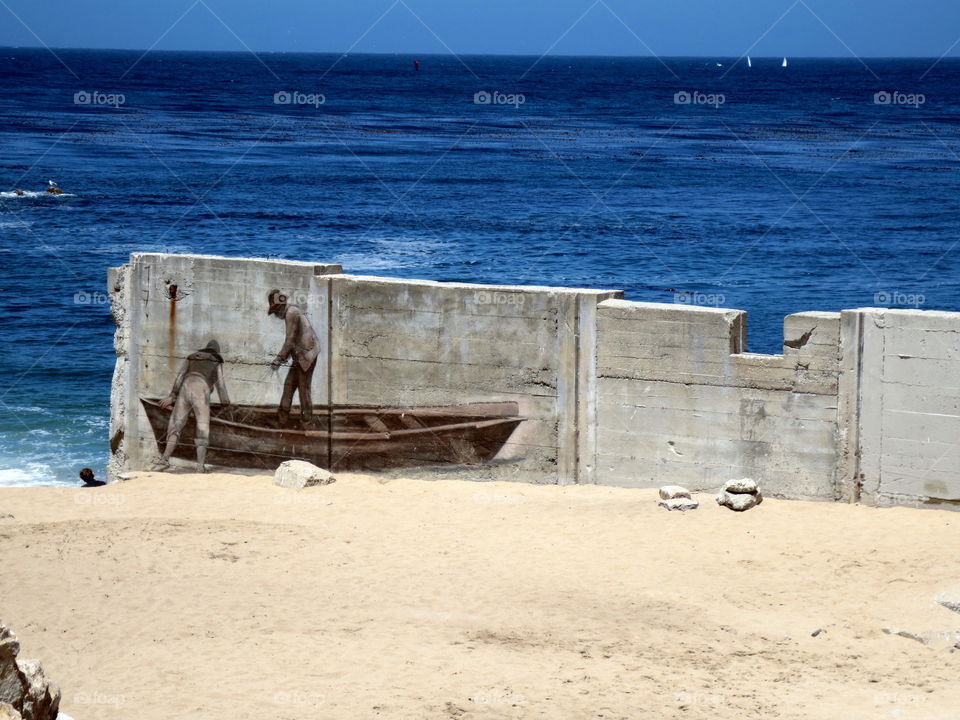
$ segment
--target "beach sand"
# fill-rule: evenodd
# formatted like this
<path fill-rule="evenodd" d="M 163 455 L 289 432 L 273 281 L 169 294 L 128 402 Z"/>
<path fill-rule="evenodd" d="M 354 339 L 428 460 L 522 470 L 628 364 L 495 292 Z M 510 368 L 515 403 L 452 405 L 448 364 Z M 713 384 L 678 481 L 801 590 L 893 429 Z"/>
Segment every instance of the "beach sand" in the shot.
<path fill-rule="evenodd" d="M 0 616 L 20 635 L 23 658 L 39 658 L 63 692 L 62 710 L 78 720 L 200 718 L 725 718 L 952 719 L 960 716 L 960 657 L 938 633 L 960 631 L 960 616 L 934 603 L 936 593 L 960 588 L 960 514 L 933 510 L 889 509 L 768 499 L 756 509 L 737 515 L 700 494 L 701 509 L 684 514 L 657 508 L 656 491 L 449 481 L 425 482 L 342 474 L 334 485 L 299 491 L 275 488 L 270 477 L 140 473 L 129 481 L 99 489 L 13 488 L 0 490 L 0 537 Z M 930 643 L 882 632 L 884 627 L 924 635 Z"/>

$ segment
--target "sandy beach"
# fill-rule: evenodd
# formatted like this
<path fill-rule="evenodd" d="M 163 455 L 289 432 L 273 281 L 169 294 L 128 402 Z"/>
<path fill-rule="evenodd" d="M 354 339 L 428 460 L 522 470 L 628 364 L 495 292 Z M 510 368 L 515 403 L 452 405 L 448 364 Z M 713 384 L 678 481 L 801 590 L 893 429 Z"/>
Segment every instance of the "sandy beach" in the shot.
<path fill-rule="evenodd" d="M 701 510 L 683 514 L 657 508 L 656 491 L 448 481 L 428 482 L 342 474 L 334 485 L 298 491 L 275 488 L 270 477 L 138 473 L 129 481 L 98 489 L 12 488 L 0 492 L 0 547 L 3 569 L 0 615 L 20 635 L 23 658 L 39 658 L 63 692 L 62 710 L 78 720 L 197 718 L 843 718 L 955 719 L 960 702 L 960 652 L 949 652 L 960 617 L 934 602 L 935 594 L 960 588 L 960 515 L 948 512 L 770 500 L 743 515 L 730 512 L 701 494 Z M 920 640 L 884 632 L 884 628 L 916 634 Z"/>

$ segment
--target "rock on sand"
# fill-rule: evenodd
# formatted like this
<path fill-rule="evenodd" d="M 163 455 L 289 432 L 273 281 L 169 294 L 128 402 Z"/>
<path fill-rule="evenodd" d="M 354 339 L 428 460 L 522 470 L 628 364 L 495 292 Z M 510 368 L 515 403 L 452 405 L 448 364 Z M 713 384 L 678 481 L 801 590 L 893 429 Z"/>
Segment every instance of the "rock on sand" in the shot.
<path fill-rule="evenodd" d="M 664 486 L 659 489 L 659 495 L 662 500 L 667 500 L 679 498 L 690 498 L 691 494 L 690 491 L 683 487 L 675 485 L 667 485 L 669 486 Z"/>
<path fill-rule="evenodd" d="M 336 481 L 336 477 L 328 471 L 305 461 L 295 460 L 290 460 L 282 463 L 275 472 L 274 479 L 276 485 L 287 488 L 300 489 L 320 485 L 326 485 Z"/>
<path fill-rule="evenodd" d="M 45 678 L 41 662 L 34 660 L 21 660 L 17 658 L 21 645 L 12 630 L 0 621 L 0 718 L 6 719 L 4 715 L 15 720 L 53 720 L 57 717 L 61 695 L 59 687 Z"/>
<path fill-rule="evenodd" d="M 727 507 L 735 511 L 740 512 L 747 510 L 754 507 L 762 502 L 762 495 L 758 492 L 754 494 L 740 493 L 733 493 L 723 490 L 716 496 L 716 500 L 719 505 Z"/>
<path fill-rule="evenodd" d="M 658 505 L 670 511 L 677 510 L 684 511 L 696 509 L 699 507 L 698 501 L 688 498 L 680 497 L 676 498 L 661 500 Z"/>

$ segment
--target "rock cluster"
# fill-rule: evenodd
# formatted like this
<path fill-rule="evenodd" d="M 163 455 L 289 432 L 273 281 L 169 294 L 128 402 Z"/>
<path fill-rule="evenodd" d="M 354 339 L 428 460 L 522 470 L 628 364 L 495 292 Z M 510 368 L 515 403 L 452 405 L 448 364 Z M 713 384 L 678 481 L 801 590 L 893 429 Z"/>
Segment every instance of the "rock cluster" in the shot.
<path fill-rule="evenodd" d="M 41 662 L 34 660 L 17 660 L 21 645 L 12 630 L 0 620 L 0 718 L 19 720 L 55 720 L 58 715 L 60 699 L 60 691 L 58 686 L 45 678 Z"/>
<path fill-rule="evenodd" d="M 683 511 L 695 509 L 699 507 L 698 501 L 692 499 L 690 491 L 680 486 L 670 485 L 659 488 L 659 495 L 661 499 L 658 505 L 670 511 L 677 510 Z"/>
<path fill-rule="evenodd" d="M 282 463 L 276 470 L 274 479 L 276 485 L 287 488 L 300 489 L 313 486 L 330 484 L 336 481 L 336 477 L 328 471 L 310 463 L 299 460 L 290 460 Z"/>
<path fill-rule="evenodd" d="M 727 481 L 716 498 L 718 504 L 739 512 L 747 510 L 761 503 L 763 498 L 755 481 L 748 478 Z"/>

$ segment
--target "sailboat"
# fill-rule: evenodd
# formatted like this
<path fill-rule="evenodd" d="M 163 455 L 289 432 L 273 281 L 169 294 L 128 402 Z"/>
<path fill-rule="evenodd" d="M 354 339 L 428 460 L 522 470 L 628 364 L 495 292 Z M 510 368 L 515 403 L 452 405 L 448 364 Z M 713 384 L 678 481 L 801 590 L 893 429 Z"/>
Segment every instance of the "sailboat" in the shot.
<path fill-rule="evenodd" d="M 781 67 L 785 68 L 788 66 L 787 59 L 788 58 L 784 57 L 782 63 Z"/>
<path fill-rule="evenodd" d="M 748 68 L 752 68 L 752 64 L 750 56 L 748 54 L 747 59 L 747 64 Z"/>

